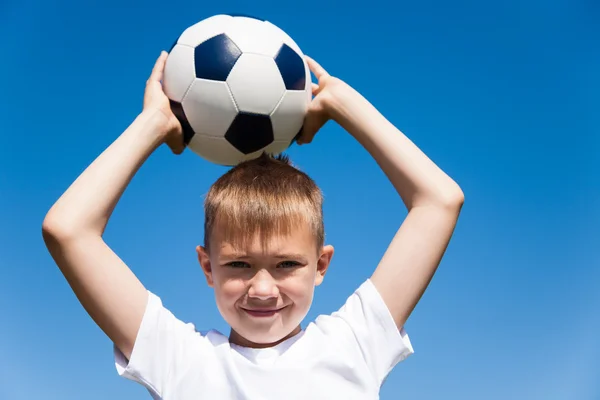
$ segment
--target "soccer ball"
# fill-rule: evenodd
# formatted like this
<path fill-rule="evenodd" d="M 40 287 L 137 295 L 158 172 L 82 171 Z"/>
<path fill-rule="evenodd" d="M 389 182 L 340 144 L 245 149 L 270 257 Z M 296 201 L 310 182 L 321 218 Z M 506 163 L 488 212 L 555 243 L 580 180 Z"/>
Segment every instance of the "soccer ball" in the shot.
<path fill-rule="evenodd" d="M 247 16 L 215 15 L 185 29 L 171 49 L 167 59 L 163 79 L 163 88 L 171 103 L 171 109 L 182 124 L 185 144 L 196 154 L 211 162 L 222 165 L 232 166 L 242 161 L 258 157 L 263 153 L 278 154 L 287 149 L 294 141 L 301 130 L 308 105 L 312 97 L 310 71 L 300 48 L 288 34 L 270 22 Z"/>

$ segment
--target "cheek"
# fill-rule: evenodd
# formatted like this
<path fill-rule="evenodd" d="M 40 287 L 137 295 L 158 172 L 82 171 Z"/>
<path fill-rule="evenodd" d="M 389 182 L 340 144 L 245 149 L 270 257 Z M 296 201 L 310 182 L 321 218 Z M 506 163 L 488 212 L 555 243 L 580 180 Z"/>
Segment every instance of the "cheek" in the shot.
<path fill-rule="evenodd" d="M 314 288 L 314 275 L 308 271 L 307 272 L 295 276 L 291 279 L 284 281 L 281 285 L 281 290 L 295 302 L 310 304 L 312 300 Z"/>
<path fill-rule="evenodd" d="M 245 280 L 237 278 L 227 277 L 219 277 L 219 279 L 215 281 L 215 288 L 214 288 L 217 299 L 222 305 L 230 305 L 235 302 L 246 293 L 246 284 Z"/>

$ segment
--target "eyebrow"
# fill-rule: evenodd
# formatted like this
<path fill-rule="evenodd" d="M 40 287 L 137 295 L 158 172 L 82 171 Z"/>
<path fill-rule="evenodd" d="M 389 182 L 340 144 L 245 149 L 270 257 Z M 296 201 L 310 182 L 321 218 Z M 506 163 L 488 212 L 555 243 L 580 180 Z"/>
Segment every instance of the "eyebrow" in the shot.
<path fill-rule="evenodd" d="M 280 259 L 297 259 L 305 261 L 306 257 L 299 253 L 279 253 L 272 256 L 273 258 Z M 245 253 L 241 252 L 233 252 L 231 253 L 223 254 L 222 258 L 233 259 L 238 259 L 243 260 L 252 259 L 253 257 Z"/>
<path fill-rule="evenodd" d="M 273 257 L 275 258 L 280 259 L 298 259 L 305 260 L 306 257 L 304 255 L 297 253 L 285 253 L 281 254 L 277 254 Z"/>

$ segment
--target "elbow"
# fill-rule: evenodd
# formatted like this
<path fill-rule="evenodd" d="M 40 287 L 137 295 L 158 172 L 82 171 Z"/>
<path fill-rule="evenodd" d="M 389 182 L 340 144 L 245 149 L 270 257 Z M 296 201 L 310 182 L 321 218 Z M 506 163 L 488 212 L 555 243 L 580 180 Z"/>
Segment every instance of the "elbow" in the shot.
<path fill-rule="evenodd" d="M 80 236 L 81 236 L 82 231 L 68 221 L 68 218 L 64 218 L 52 212 L 49 212 L 44 219 L 42 223 L 42 237 L 47 246 L 72 240 Z"/>
<path fill-rule="evenodd" d="M 75 240 L 79 240 L 84 237 L 93 237 L 95 236 L 102 237 L 104 229 L 104 227 L 98 227 L 97 224 L 92 224 L 80 213 L 60 207 L 53 206 L 47 213 L 42 223 L 42 237 L 46 243 L 61 244 Z"/>
<path fill-rule="evenodd" d="M 61 224 L 61 220 L 57 218 L 51 214 L 48 214 L 44 219 L 42 225 L 42 235 L 43 239 L 47 246 L 51 244 L 66 238 L 68 236 L 67 229 Z"/>
<path fill-rule="evenodd" d="M 449 209 L 454 210 L 460 211 L 464 203 L 465 199 L 464 193 L 458 184 L 454 183 L 454 187 L 450 190 L 448 192 L 445 196 L 444 202 L 444 206 Z"/>
<path fill-rule="evenodd" d="M 431 194 L 422 198 L 420 204 L 426 206 L 431 207 L 458 214 L 462 208 L 465 200 L 464 193 L 458 184 L 452 181 L 443 187 L 438 187 L 435 194 Z"/>

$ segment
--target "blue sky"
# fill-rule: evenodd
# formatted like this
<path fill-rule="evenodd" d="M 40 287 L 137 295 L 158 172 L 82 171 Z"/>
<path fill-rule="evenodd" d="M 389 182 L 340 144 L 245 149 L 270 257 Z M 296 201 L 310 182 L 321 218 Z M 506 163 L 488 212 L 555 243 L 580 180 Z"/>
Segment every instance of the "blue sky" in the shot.
<path fill-rule="evenodd" d="M 354 86 L 461 185 L 467 198 L 456 233 L 436 276 L 406 326 L 417 352 L 393 371 L 382 391 L 382 399 L 600 399 L 600 344 L 596 333 L 600 328 L 599 182 L 600 68 L 600 6 L 592 0 L 473 2 L 440 0 L 356 3 L 334 1 L 315 4 L 261 1 L 180 2 L 99 2 L 4 0 L 0 5 L 1 76 L 0 217 L 0 312 L 0 398 L 9 400 L 50 399 L 149 399 L 143 388 L 116 375 L 110 342 L 84 312 L 44 247 L 40 227 L 46 211 L 80 172 L 125 129 L 140 110 L 144 83 L 160 50 L 168 48 L 182 30 L 199 20 L 224 11 L 262 15 L 288 32 L 305 51 L 331 72 Z M 175 158 L 166 147 L 158 150 L 137 174 L 112 217 L 105 238 L 149 289 L 160 295 L 177 316 L 202 328 L 226 329 L 198 267 L 193 248 L 202 241 L 202 199 L 209 186 L 225 169 L 205 162 L 190 152 Z M 337 250 L 324 285 L 318 288 L 310 318 L 336 310 L 356 287 L 371 274 L 405 214 L 401 201 L 369 155 L 334 123 L 328 123 L 310 146 L 294 147 L 288 153 L 299 166 L 313 176 L 325 193 L 327 239 Z"/>

